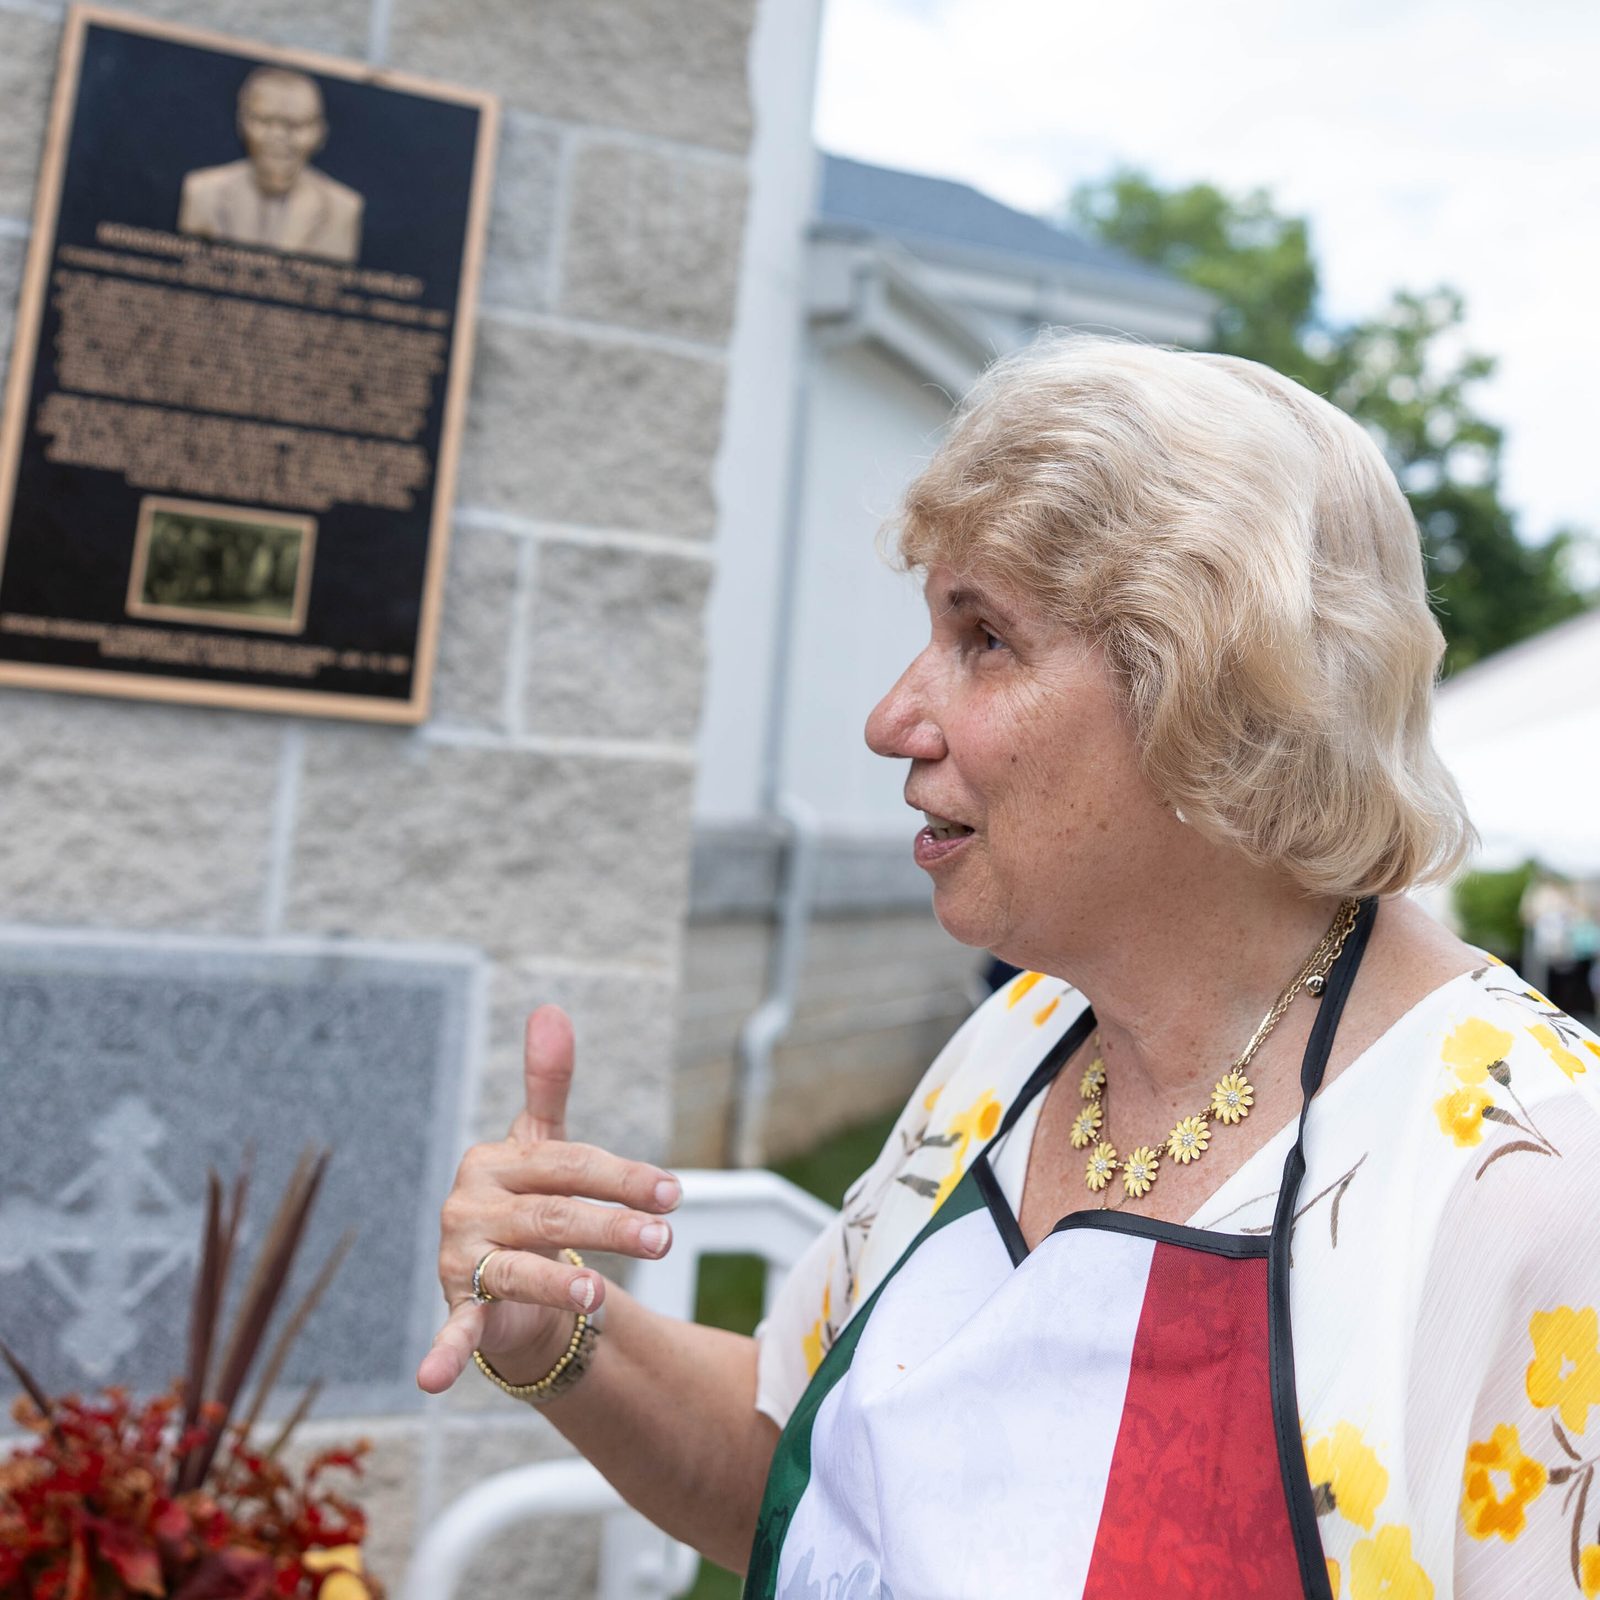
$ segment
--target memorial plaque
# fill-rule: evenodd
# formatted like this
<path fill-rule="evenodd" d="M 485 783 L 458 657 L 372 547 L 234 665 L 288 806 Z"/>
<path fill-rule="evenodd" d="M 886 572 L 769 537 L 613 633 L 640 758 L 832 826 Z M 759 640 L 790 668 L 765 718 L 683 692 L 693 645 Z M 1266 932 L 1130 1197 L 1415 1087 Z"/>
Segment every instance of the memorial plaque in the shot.
<path fill-rule="evenodd" d="M 72 8 L 65 31 L 0 431 L 0 683 L 406 722 L 426 715 L 493 149 L 493 98 L 351 63 L 244 43 L 95 9 Z"/>
<path fill-rule="evenodd" d="M 397 1411 L 418 1402 L 413 1373 L 443 1313 L 435 1272 L 438 1206 L 448 1190 L 462 1141 L 463 1066 L 478 996 L 474 961 L 343 954 L 316 956 L 173 943 L 168 946 L 42 942 L 0 942 L 0 1056 L 4 1110 L 0 1130 L 0 1333 L 51 1391 L 95 1390 L 112 1381 L 153 1393 L 180 1375 L 209 1164 L 230 1178 L 250 1144 L 255 1166 L 243 1240 L 252 1260 L 295 1159 L 309 1141 L 334 1151 L 279 1323 L 347 1228 L 357 1241 L 290 1358 L 284 1384 L 323 1380 L 325 1412 Z M 0 1402 L 14 1393 L 0 1368 Z M 235 1297 L 246 1273 L 235 1267 Z"/>

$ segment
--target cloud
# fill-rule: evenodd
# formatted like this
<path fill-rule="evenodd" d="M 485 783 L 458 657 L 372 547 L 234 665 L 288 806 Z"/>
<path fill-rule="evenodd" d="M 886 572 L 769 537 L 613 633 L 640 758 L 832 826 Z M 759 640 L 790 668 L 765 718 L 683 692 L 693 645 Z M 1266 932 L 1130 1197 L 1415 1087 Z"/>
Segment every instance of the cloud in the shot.
<path fill-rule="evenodd" d="M 1507 493 L 1536 537 L 1563 521 L 1600 527 L 1600 491 L 1590 466 L 1591 391 L 1600 368 L 1600 323 L 1592 314 L 1594 264 L 1600 257 L 1600 119 L 1592 110 L 1592 75 L 1574 66 L 1600 57 L 1600 8 L 1559 0 L 1511 8 L 1500 0 L 1340 0 L 1314 8 L 1253 0 L 1203 7 L 1172 0 L 1120 0 L 1117 6 L 1025 0 L 829 0 L 823 36 L 817 130 L 824 147 L 871 161 L 960 178 L 1028 210 L 1052 211 L 1072 184 L 1126 160 L 1171 183 L 1209 179 L 1231 189 L 1270 188 L 1280 204 L 1311 216 L 1329 312 L 1345 318 L 1377 309 L 1394 288 L 1454 283 L 1467 297 L 1469 343 L 1501 359 L 1500 375 L 1482 392 L 1483 407 L 1508 428 Z"/>

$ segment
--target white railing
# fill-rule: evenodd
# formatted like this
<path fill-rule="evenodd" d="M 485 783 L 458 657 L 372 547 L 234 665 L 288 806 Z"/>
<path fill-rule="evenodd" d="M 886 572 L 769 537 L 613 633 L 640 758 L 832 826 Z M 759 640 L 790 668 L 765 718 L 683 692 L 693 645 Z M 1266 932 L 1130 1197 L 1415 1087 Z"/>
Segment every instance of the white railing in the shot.
<path fill-rule="evenodd" d="M 465 1567 L 492 1537 L 509 1527 L 545 1515 L 606 1513 L 596 1600 L 668 1600 L 687 1591 L 697 1571 L 698 1556 L 626 1506 L 597 1470 L 581 1459 L 534 1464 L 494 1474 L 461 1495 L 425 1529 L 412 1557 L 402 1600 L 452 1600 Z M 693 1318 L 700 1260 L 707 1255 L 754 1255 L 765 1261 L 768 1306 L 787 1270 L 834 1215 L 831 1208 L 770 1171 L 680 1171 L 684 1197 L 673 1217 L 673 1248 L 664 1260 L 634 1270 L 629 1292 L 652 1310 L 681 1319 Z"/>

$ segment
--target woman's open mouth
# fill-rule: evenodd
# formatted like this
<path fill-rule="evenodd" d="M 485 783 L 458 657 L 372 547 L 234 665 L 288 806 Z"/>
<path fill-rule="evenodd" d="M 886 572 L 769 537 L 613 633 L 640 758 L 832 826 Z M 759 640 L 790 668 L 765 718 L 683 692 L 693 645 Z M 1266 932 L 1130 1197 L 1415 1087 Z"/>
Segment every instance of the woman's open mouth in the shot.
<path fill-rule="evenodd" d="M 959 850 L 975 830 L 965 824 L 925 811 L 926 826 L 917 833 L 914 843 L 914 858 L 919 866 L 927 867 L 944 860 Z"/>

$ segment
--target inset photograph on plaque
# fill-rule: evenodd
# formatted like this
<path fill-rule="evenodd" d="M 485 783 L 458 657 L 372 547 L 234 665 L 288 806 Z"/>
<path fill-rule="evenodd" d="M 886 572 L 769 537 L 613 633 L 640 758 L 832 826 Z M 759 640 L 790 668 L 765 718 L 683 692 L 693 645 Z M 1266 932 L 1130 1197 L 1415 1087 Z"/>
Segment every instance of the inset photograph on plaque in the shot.
<path fill-rule="evenodd" d="M 64 38 L 0 430 L 0 683 L 398 722 L 426 715 L 488 201 L 497 108 L 491 95 L 88 7 L 71 8 Z"/>
<path fill-rule="evenodd" d="M 215 504 L 146 497 L 141 506 L 127 604 L 128 615 L 293 633 L 303 632 L 316 529 L 315 519 Z"/>

